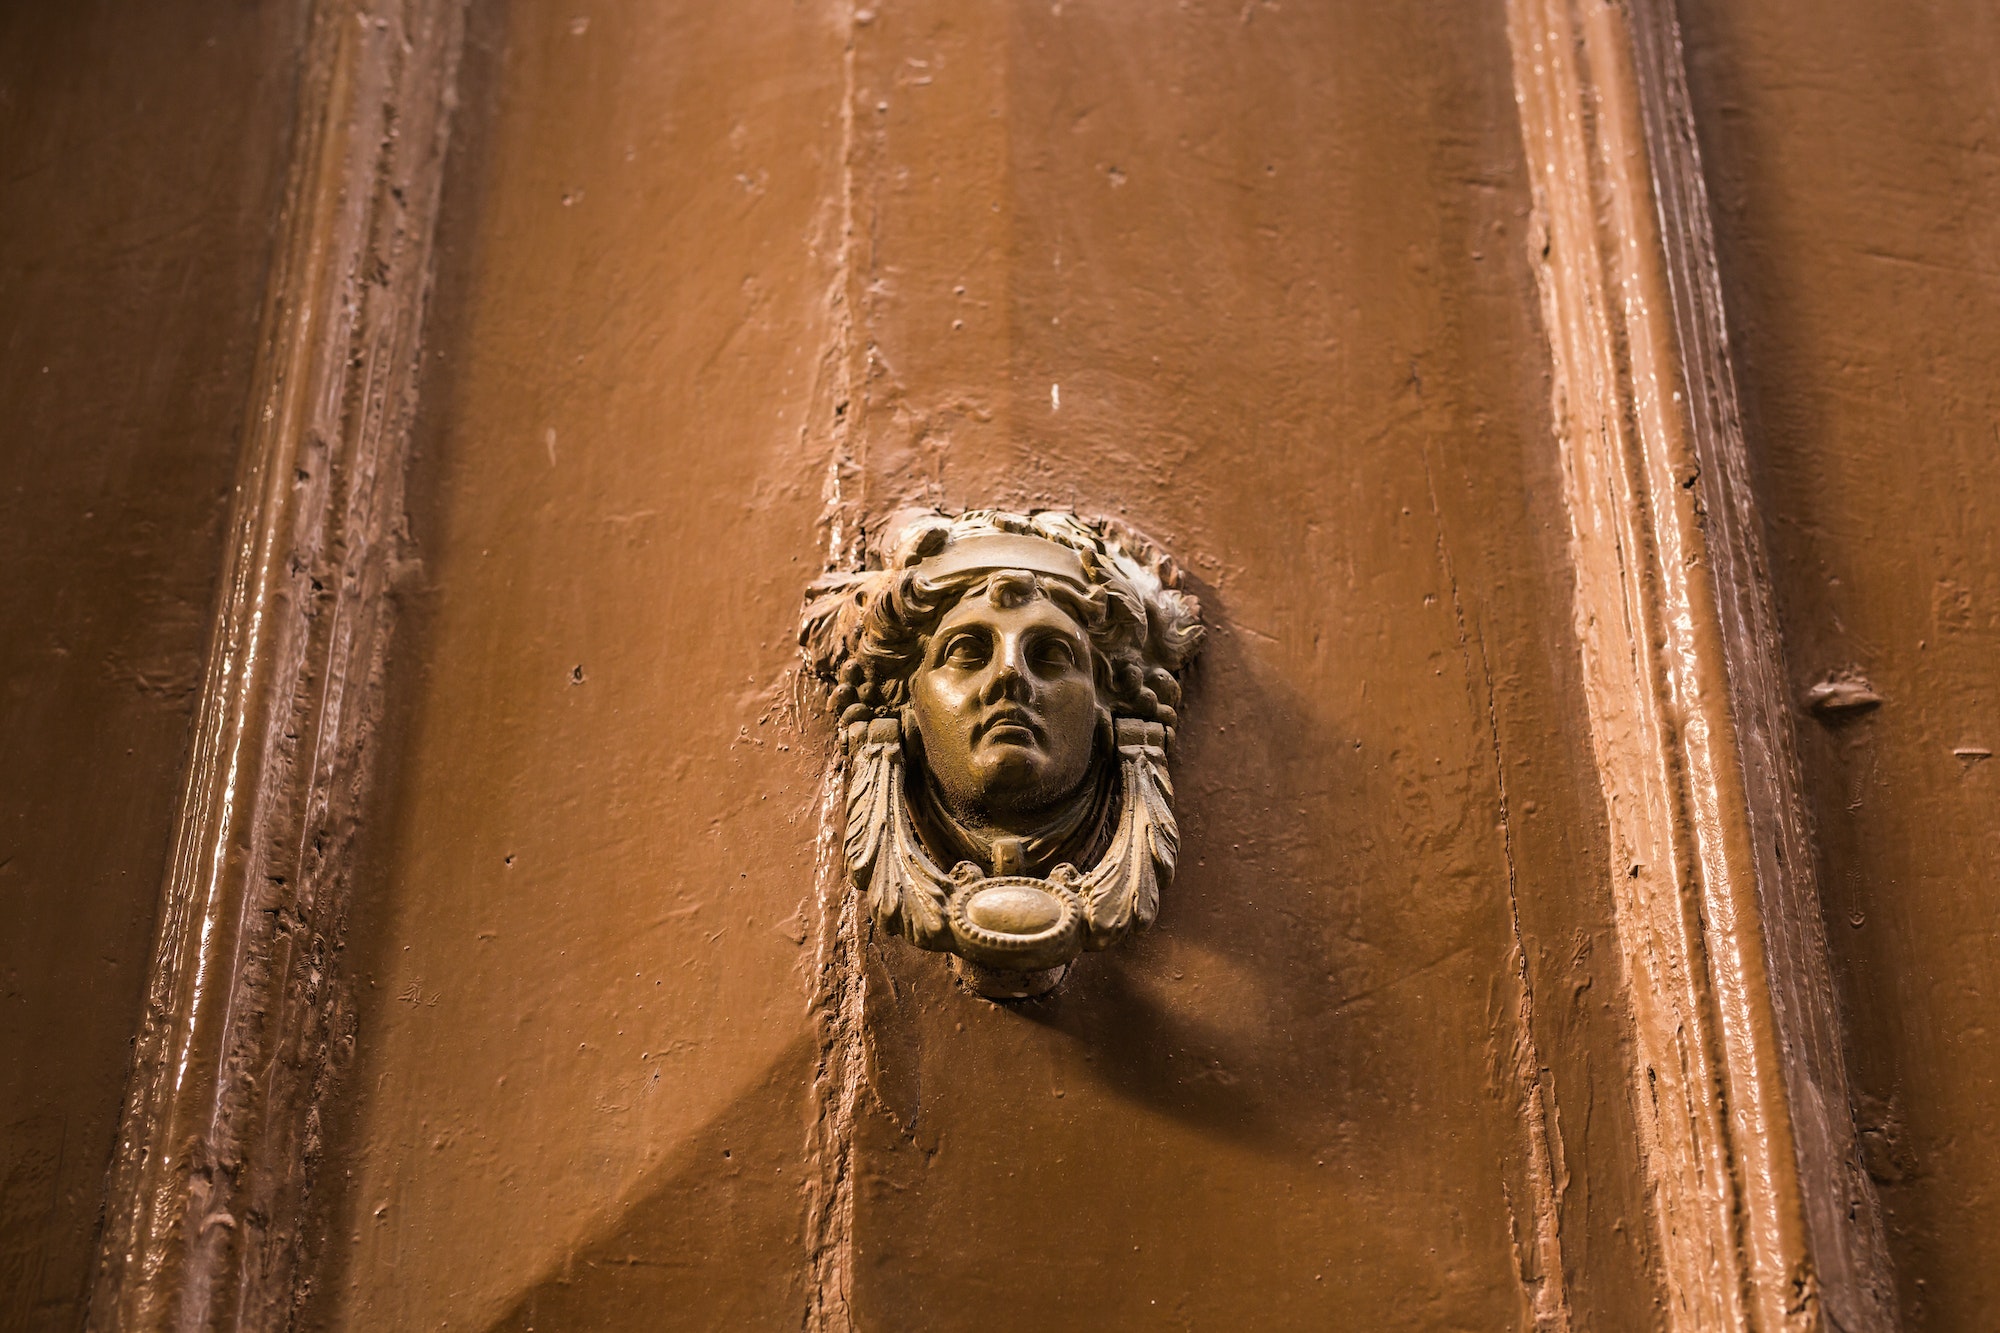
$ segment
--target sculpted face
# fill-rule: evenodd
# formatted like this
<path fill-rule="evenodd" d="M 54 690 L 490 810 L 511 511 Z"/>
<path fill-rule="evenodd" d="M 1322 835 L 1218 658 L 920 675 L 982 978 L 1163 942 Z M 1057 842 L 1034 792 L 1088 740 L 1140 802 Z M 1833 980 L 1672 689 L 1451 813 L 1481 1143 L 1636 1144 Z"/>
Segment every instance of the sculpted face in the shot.
<path fill-rule="evenodd" d="M 982 593 L 966 597 L 942 619 L 910 684 L 915 719 L 929 766 L 948 805 L 961 819 L 1014 831 L 1076 791 L 1089 773 L 1099 709 L 1089 641 L 1081 625 L 1043 594 L 998 606 L 992 596 Z"/>

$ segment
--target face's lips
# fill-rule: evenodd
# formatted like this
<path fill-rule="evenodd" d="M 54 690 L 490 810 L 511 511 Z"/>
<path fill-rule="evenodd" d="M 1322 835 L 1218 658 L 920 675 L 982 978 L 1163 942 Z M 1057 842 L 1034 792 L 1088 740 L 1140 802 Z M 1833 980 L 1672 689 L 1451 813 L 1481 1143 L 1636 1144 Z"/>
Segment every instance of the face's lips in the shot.
<path fill-rule="evenodd" d="M 975 742 L 987 738 L 995 729 L 1010 728 L 1025 732 L 1032 739 L 1037 742 L 1042 740 L 1042 729 L 1034 715 L 1019 707 L 1004 706 L 993 710 L 980 720 L 973 729 L 972 738 Z"/>

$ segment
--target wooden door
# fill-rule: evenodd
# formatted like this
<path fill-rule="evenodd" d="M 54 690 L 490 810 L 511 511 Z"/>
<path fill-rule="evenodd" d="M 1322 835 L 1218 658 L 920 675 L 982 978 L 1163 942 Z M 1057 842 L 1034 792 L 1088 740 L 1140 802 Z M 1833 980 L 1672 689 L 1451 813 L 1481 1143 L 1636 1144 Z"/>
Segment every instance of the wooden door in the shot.
<path fill-rule="evenodd" d="M 2000 317 L 1983 279 L 1978 134 L 1897 158 L 1934 106 L 1989 121 L 1991 28 L 1939 5 L 1874 85 L 1841 82 L 1856 5 L 1811 23 L 1782 4 L 1121 4 L 410 4 L 378 12 L 328 0 L 311 14 L 239 479 L 87 1319 L 94 1327 L 1804 1329 L 1976 1326 L 1984 1295 L 1980 1027 L 1994 975 L 1970 877 L 1992 861 L 1986 758 L 1990 408 L 1978 350 Z M 1082 961 L 1054 995 L 995 1004 L 862 913 L 839 851 L 848 768 L 795 636 L 807 584 L 856 564 L 897 513 L 1066 509 L 1129 523 L 1173 553 L 1208 622 L 1172 755 L 1181 862 L 1151 931 Z M 1774 73 L 1810 56 L 1812 97 Z M 1901 457 L 1869 440 L 1921 425 Z M 1924 989 L 1936 948 L 1956 990 Z"/>

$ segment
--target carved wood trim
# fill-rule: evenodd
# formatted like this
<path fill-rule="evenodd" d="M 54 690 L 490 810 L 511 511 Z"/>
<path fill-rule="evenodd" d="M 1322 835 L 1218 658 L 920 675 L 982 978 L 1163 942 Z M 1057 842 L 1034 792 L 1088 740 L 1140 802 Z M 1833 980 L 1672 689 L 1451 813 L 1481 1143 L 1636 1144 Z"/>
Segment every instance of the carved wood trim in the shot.
<path fill-rule="evenodd" d="M 402 478 L 463 17 L 461 0 L 408 0 L 381 6 L 319 0 L 304 57 L 286 203 L 233 504 L 231 534 L 160 912 L 160 926 L 109 1190 L 88 1325 L 129 1330 L 284 1324 L 309 1239 L 300 1224 L 319 1159 L 319 1107 L 352 1024 L 337 970 L 348 899 L 349 851 L 365 784 L 402 529 Z"/>
<path fill-rule="evenodd" d="M 1535 257 L 1554 370 L 1553 397 L 1576 569 L 1575 622 L 1614 858 L 1610 871 L 1634 1019 L 1633 1088 L 1641 1124 L 1654 1230 L 1674 1329 L 1892 1329 L 1896 1322 L 1879 1206 L 1859 1165 L 1779 645 L 1731 368 L 1713 242 L 1671 0 L 1509 0 L 1517 95 L 1536 204 Z"/>

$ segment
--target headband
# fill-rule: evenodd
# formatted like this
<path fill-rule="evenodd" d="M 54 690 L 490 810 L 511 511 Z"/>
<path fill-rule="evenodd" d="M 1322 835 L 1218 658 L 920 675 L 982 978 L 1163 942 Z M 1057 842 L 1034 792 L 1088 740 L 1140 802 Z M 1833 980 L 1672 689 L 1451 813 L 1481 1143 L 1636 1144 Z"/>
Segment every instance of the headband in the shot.
<path fill-rule="evenodd" d="M 1081 559 L 1073 548 L 1047 539 L 1023 534 L 999 533 L 964 537 L 918 565 L 917 574 L 931 582 L 958 574 L 1004 570 L 1019 570 L 1058 577 L 1086 588 L 1090 585 Z"/>

